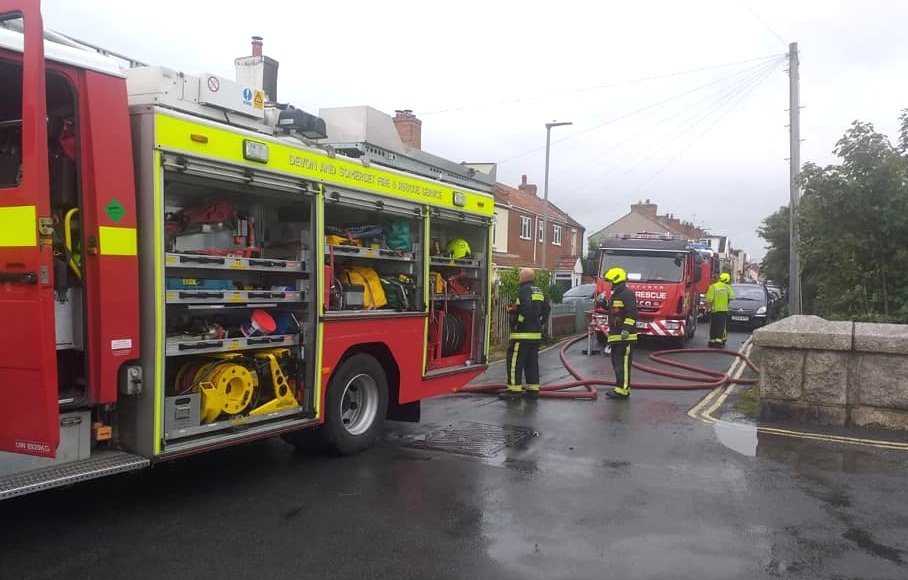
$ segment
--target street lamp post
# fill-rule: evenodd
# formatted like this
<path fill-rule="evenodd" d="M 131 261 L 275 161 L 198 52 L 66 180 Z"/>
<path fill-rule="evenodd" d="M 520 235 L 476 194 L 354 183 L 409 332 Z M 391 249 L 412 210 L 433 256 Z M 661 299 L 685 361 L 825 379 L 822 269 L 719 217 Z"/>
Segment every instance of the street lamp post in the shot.
<path fill-rule="evenodd" d="M 551 128 L 560 126 L 572 125 L 572 122 L 558 122 L 554 121 L 545 124 L 546 130 L 546 143 L 545 164 L 544 187 L 543 225 L 542 244 L 543 242 L 541 260 L 542 268 L 547 269 L 547 246 L 548 200 L 549 167 L 550 149 L 550 142 Z"/>

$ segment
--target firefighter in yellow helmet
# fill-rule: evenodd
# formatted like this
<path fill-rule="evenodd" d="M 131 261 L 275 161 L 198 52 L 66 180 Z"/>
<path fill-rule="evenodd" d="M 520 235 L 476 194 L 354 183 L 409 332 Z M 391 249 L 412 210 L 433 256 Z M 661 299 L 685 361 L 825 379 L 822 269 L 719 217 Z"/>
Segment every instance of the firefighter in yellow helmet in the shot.
<path fill-rule="evenodd" d="M 727 339 L 727 327 L 728 304 L 734 297 L 733 289 L 729 285 L 730 277 L 728 273 L 722 272 L 719 277 L 718 281 L 709 286 L 705 299 L 710 308 L 710 334 L 708 346 L 712 348 L 723 348 Z"/>
<path fill-rule="evenodd" d="M 616 382 L 614 389 L 605 393 L 609 399 L 628 399 L 630 395 L 633 346 L 637 340 L 637 314 L 636 297 L 633 291 L 626 287 L 627 275 L 624 269 L 616 267 L 609 269 L 602 277 L 611 284 L 611 292 L 609 308 L 609 329 L 608 344 L 611 349 L 611 356 Z"/>
<path fill-rule="evenodd" d="M 530 268 L 522 268 L 519 273 L 519 287 L 517 300 L 510 308 L 510 323 L 511 331 L 506 360 L 507 370 L 507 389 L 499 394 L 501 399 L 515 400 L 523 397 L 522 378 L 526 380 L 526 398 L 537 399 L 540 393 L 540 383 L 538 359 L 538 351 L 542 338 L 542 331 L 549 314 L 550 306 L 541 289 L 534 284 L 535 272 Z"/>

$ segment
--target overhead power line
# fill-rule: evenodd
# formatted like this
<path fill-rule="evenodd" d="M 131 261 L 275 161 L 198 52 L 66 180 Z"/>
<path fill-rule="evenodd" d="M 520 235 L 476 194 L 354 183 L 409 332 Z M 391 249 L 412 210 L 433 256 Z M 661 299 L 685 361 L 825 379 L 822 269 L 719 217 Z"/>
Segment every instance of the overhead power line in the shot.
<path fill-rule="evenodd" d="M 683 97 L 697 92 L 704 89 L 724 82 L 752 71 L 762 69 L 767 63 L 765 62 L 737 72 L 699 86 L 693 89 L 687 90 L 662 100 L 637 109 L 625 114 L 607 120 L 599 124 L 587 128 L 583 130 L 557 140 L 552 141 L 552 145 L 558 144 L 578 137 L 606 126 L 637 115 Z M 542 150 L 546 147 L 542 145 L 525 151 L 499 161 L 499 165 Z M 780 54 L 773 57 L 777 59 L 784 56 Z"/>
<path fill-rule="evenodd" d="M 768 56 L 734 62 L 715 65 L 660 75 L 583 88 L 568 91 L 529 96 L 516 99 L 479 104 L 447 109 L 423 112 L 416 112 L 419 116 L 423 117 L 431 115 L 498 106 L 547 98 L 570 95 L 616 87 L 670 78 L 690 74 L 767 60 L 778 57 L 780 55 L 768 55 Z"/>
<path fill-rule="evenodd" d="M 583 153 L 571 156 L 571 161 L 567 163 L 560 162 L 558 171 L 553 174 L 556 178 L 568 172 L 573 172 L 576 167 L 588 164 L 590 158 L 603 159 L 606 153 L 611 153 L 622 150 L 625 146 L 645 135 L 661 127 L 678 121 L 679 116 L 675 114 L 664 118 L 644 129 L 635 133 L 629 137 L 613 144 L 609 144 L 602 147 L 590 147 Z M 712 93 L 696 100 L 685 107 L 686 119 L 695 118 L 703 111 L 712 109 L 723 100 L 727 92 L 720 90 L 718 94 Z M 742 71 L 738 74 L 732 75 L 729 79 L 739 76 L 744 76 L 729 86 L 731 90 L 738 86 L 745 84 L 756 75 L 763 71 L 767 65 L 760 65 Z M 773 66 L 778 66 L 773 63 L 766 63 Z"/>
<path fill-rule="evenodd" d="M 700 123 L 722 109 L 734 96 L 752 84 L 763 75 L 769 75 L 783 62 L 781 58 L 775 62 L 762 65 L 758 67 L 745 78 L 740 80 L 727 89 L 713 102 L 694 111 L 692 115 L 688 115 L 663 136 L 670 139 L 659 147 L 653 147 L 650 152 L 632 163 L 617 175 L 613 177 L 616 167 L 614 166 L 599 172 L 590 179 L 574 189 L 575 192 L 582 192 L 594 184 L 600 184 L 606 180 L 614 181 L 626 175 L 644 162 L 660 154 L 667 146 L 676 141 L 688 131 L 693 129 Z M 639 133 L 626 140 L 631 141 L 640 135 Z M 641 134 L 650 130 L 645 129 Z"/>
<path fill-rule="evenodd" d="M 741 0 L 741 4 L 774 36 L 785 46 L 787 47 L 789 43 L 787 42 L 771 27 L 753 10 L 742 0 Z"/>
<path fill-rule="evenodd" d="M 764 82 L 774 73 L 778 65 L 766 71 L 755 83 L 745 90 L 739 92 L 739 96 L 727 105 L 727 106 L 704 131 L 699 134 L 683 148 L 652 174 L 642 183 L 632 191 L 637 192 L 649 183 L 681 157 L 695 144 L 707 134 L 723 119 L 733 110 L 746 99 Z"/>

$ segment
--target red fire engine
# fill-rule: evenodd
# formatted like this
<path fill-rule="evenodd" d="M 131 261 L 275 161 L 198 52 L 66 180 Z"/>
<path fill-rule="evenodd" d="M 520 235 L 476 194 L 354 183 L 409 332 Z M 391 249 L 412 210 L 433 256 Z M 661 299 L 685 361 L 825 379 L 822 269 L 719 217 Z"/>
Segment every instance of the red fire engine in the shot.
<path fill-rule="evenodd" d="M 490 310 L 492 195 L 465 167 L 398 156 L 373 144 L 333 141 L 325 119 L 276 102 L 276 61 L 261 55 L 261 39 L 254 36 L 252 56 L 236 59 L 237 81 L 208 74 L 193 75 L 133 62 L 129 69 L 65 36 L 44 31 L 38 0 L 0 0 L 0 81 L 6 92 L 0 108 L 0 367 L 0 499 L 147 466 L 154 462 L 280 434 L 293 443 L 317 434 L 338 453 L 355 453 L 373 444 L 384 418 L 418 421 L 420 400 L 462 387 L 486 369 Z"/>
<path fill-rule="evenodd" d="M 638 334 L 660 337 L 673 338 L 682 343 L 694 336 L 697 328 L 699 295 L 697 285 L 702 279 L 701 255 L 689 247 L 688 242 L 678 236 L 641 233 L 637 234 L 618 234 L 605 240 L 599 247 L 599 275 L 613 267 L 621 267 L 627 272 L 629 288 L 636 293 L 638 314 L 637 321 Z M 608 284 L 598 277 L 597 282 L 597 295 L 607 291 Z"/>

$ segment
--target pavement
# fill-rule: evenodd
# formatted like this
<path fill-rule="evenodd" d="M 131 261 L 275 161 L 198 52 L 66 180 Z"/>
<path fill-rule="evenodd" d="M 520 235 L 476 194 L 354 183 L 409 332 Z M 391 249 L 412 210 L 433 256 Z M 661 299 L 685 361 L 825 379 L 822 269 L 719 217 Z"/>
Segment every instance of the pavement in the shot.
<path fill-rule="evenodd" d="M 53 578 L 132 579 L 171 578 L 282 579 L 311 577 L 421 579 L 753 579 L 757 578 L 902 579 L 908 577 L 908 451 L 871 444 L 893 434 L 813 432 L 812 437 L 788 435 L 807 431 L 755 425 L 738 403 L 739 389 L 704 391 L 634 390 L 630 401 L 542 399 L 537 402 L 503 402 L 490 395 L 452 395 L 425 401 L 420 424 L 390 423 L 381 442 L 358 457 L 333 458 L 295 451 L 278 438 L 160 465 L 154 469 L 0 502 L 0 577 L 20 580 Z M 608 357 L 580 354 L 580 344 L 568 348 L 567 358 L 587 376 L 611 377 Z M 544 383 L 569 380 L 556 347 L 540 355 Z M 685 361 L 726 371 L 732 358 L 709 353 L 681 355 Z M 495 364 L 477 382 L 502 383 L 505 368 Z M 740 349 L 748 334 L 732 332 L 728 348 Z M 641 363 L 656 346 L 641 344 L 636 356 Z M 634 372 L 636 382 L 664 380 Z M 706 346 L 703 335 L 692 346 Z"/>

